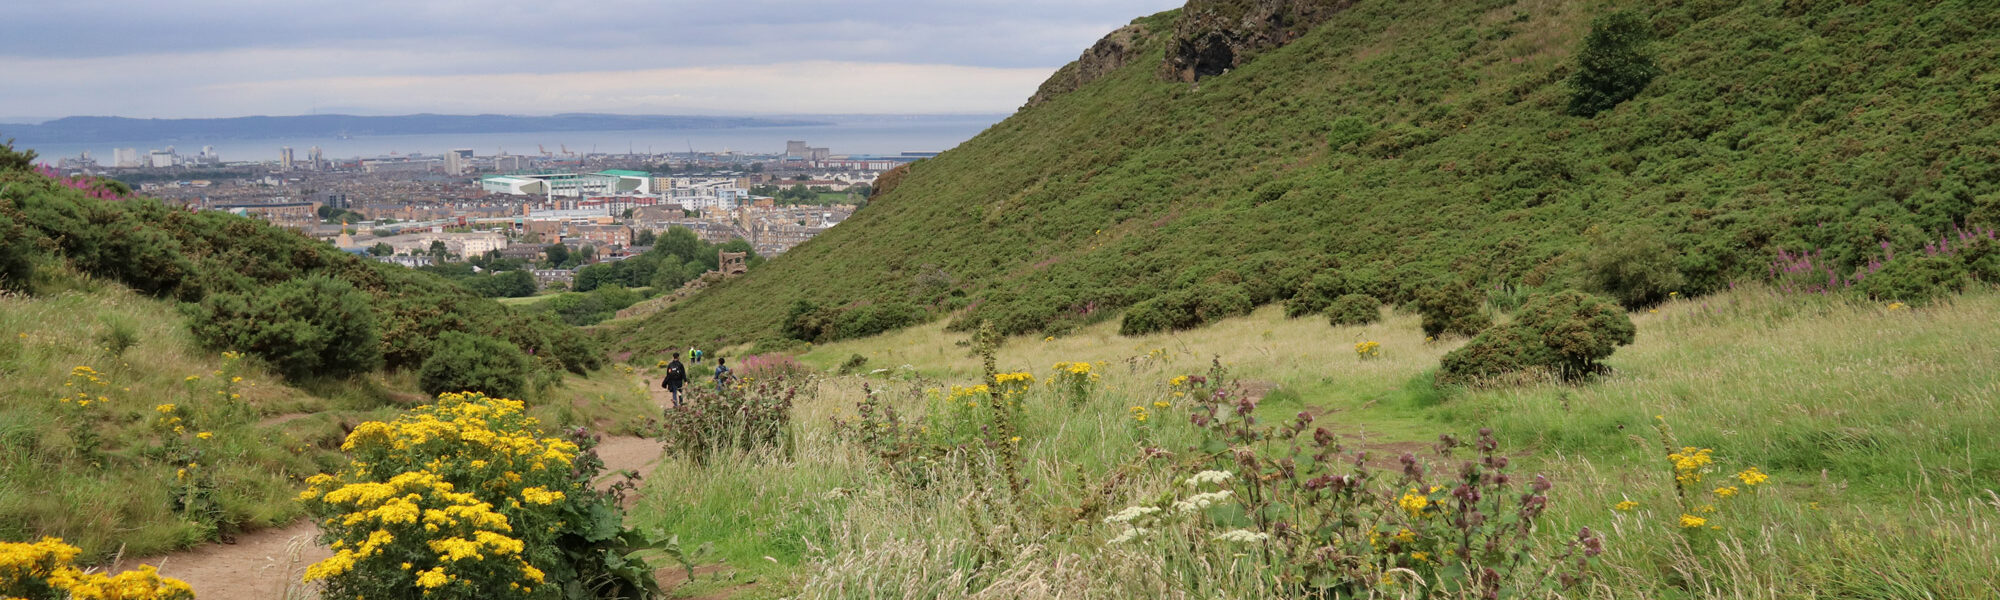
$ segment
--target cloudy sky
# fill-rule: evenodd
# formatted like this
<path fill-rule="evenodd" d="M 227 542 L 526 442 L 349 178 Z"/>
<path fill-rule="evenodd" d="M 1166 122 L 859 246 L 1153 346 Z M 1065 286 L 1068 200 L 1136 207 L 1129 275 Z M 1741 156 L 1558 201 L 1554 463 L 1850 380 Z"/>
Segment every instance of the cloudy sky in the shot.
<path fill-rule="evenodd" d="M 0 31 L 0 120 L 85 115 L 145 117 L 217 117 L 341 112 L 350 114 L 615 112 L 635 114 L 992 113 L 1016 109 L 1045 77 L 1104 34 L 1135 18 L 1181 5 L 1181 0 L 859 0 L 840 2 L 800 0 L 293 0 L 54 0 L 14 3 Z"/>

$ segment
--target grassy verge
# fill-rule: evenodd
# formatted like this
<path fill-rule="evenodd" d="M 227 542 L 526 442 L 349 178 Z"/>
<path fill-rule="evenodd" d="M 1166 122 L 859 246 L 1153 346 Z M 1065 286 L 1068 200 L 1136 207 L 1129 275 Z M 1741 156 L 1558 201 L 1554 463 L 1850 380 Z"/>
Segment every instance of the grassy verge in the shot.
<path fill-rule="evenodd" d="M 686 545 L 713 544 L 713 559 L 736 570 L 736 580 L 704 580 L 682 592 L 819 598 L 1029 596 L 1153 597 L 1178 592 L 1235 598 L 1263 595 L 1238 562 L 1202 562 L 1196 571 L 1106 542 L 1118 532 L 1099 522 L 1106 511 L 1176 490 L 1172 476 L 1137 459 L 1147 447 L 1181 453 L 1198 439 L 1170 408 L 1138 423 L 1130 407 L 1176 402 L 1164 382 L 1173 375 L 1206 372 L 1215 356 L 1265 398 L 1259 413 L 1268 422 L 1309 410 L 1326 427 L 1389 458 L 1437 435 L 1491 427 L 1522 473 L 1547 473 L 1556 484 L 1536 554 L 1547 555 L 1581 525 L 1604 533 L 1607 551 L 1595 564 L 1596 584 L 1575 595 L 1611 598 L 1979 597 L 2000 586 L 1993 534 L 2000 517 L 1990 483 L 2000 476 L 2000 452 L 1978 436 L 1994 427 L 1999 352 L 1980 342 L 2000 334 L 2000 294 L 1984 289 L 1942 305 L 1911 311 L 1745 289 L 1636 315 L 1639 341 L 1611 358 L 1616 373 L 1588 385 L 1446 392 L 1428 386 L 1429 371 L 1456 342 L 1426 344 L 1412 316 L 1393 314 L 1376 326 L 1335 328 L 1317 320 L 1288 320 L 1271 308 L 1192 332 L 1124 339 L 1103 324 L 1060 338 L 1014 338 L 997 352 L 1001 370 L 1026 369 L 1044 377 L 1058 361 L 1100 361 L 1101 389 L 1080 406 L 1061 402 L 1043 385 L 1029 396 L 1021 441 L 1030 492 L 1011 508 L 993 506 L 994 475 L 979 469 L 939 468 L 917 489 L 888 474 L 875 457 L 833 437 L 830 418 L 853 415 L 864 382 L 906 416 L 925 412 L 924 390 L 975 383 L 979 362 L 960 341 L 932 326 L 812 348 L 801 361 L 824 370 L 864 355 L 866 376 L 828 377 L 796 409 L 796 456 L 728 456 L 706 467 L 668 460 L 632 516 L 680 535 Z M 1745 489 L 1709 513 L 1679 503 L 1657 423 L 1669 424 L 1679 444 L 1713 449 L 1717 464 L 1696 490 L 1727 486 Z M 1729 476 L 1753 465 L 1773 476 L 1754 490 Z M 1357 341 L 1381 342 L 1383 357 L 1361 361 L 1352 348 Z M 1022 524 L 1008 526 L 998 513 L 1017 510 Z M 1706 520 L 1702 527 L 1682 526 L 1689 511 Z"/>
<path fill-rule="evenodd" d="M 425 402 L 410 373 L 389 373 L 339 380 L 282 381 L 251 358 L 233 359 L 198 345 L 172 302 L 140 296 L 121 286 L 62 270 L 45 270 L 41 296 L 0 295 L 0 422 L 0 540 L 30 540 L 46 535 L 62 537 L 95 558 L 124 549 L 126 556 L 155 554 L 251 530 L 287 524 L 302 515 L 294 498 L 306 477 L 341 465 L 339 447 L 349 429 L 362 421 L 391 419 L 397 410 Z M 653 413 L 649 398 L 629 377 L 608 368 L 586 377 L 570 376 L 529 399 L 535 415 L 556 426 L 589 426 L 608 433 L 631 433 Z"/>

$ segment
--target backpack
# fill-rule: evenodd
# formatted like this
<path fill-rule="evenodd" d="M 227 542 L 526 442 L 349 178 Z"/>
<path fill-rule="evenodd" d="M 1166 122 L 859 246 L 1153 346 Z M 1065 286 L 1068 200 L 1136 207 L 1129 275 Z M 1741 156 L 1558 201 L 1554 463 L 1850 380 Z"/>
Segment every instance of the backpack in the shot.
<path fill-rule="evenodd" d="M 670 363 L 667 368 L 666 375 L 663 381 L 663 387 L 669 387 L 676 383 L 683 382 L 686 380 L 686 374 L 683 366 L 678 363 Z"/>

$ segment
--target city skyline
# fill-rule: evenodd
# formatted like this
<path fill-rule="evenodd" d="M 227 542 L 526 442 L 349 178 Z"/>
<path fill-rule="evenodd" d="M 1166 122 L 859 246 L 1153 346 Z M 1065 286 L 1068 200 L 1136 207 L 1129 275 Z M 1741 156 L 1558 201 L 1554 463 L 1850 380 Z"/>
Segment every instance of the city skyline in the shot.
<path fill-rule="evenodd" d="M 0 123 L 93 114 L 154 118 L 225 117 L 247 115 L 461 113 L 548 114 L 577 111 L 639 114 L 1006 113 L 1019 106 L 1049 74 L 1130 17 L 1179 6 L 1166 0 L 1114 0 L 1081 5 L 1053 0 L 940 2 L 914 12 L 901 2 L 865 1 L 839 4 L 782 1 L 669 3 L 613 2 L 551 4 L 520 1 L 405 3 L 369 0 L 321 6 L 200 0 L 166 5 L 133 2 L 35 3 L 11 11 L 16 34 L 0 39 L 0 76 L 26 92 L 0 97 Z"/>

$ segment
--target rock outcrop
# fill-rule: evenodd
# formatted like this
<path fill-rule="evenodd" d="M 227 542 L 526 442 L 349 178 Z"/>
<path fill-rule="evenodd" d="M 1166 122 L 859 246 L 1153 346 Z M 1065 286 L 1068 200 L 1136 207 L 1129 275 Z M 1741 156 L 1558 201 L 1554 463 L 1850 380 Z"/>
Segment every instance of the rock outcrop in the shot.
<path fill-rule="evenodd" d="M 1150 32 L 1145 25 L 1134 23 L 1111 32 L 1088 49 L 1076 60 L 1062 67 L 1039 87 L 1037 91 L 1026 103 L 1025 107 L 1036 106 L 1058 95 L 1073 91 L 1129 63 L 1137 57 L 1139 43 Z"/>
<path fill-rule="evenodd" d="M 1257 54 L 1289 43 L 1332 16 L 1354 4 L 1354 0 L 1190 0 L 1180 14 L 1168 43 L 1166 58 L 1161 68 L 1161 76 L 1170 81 L 1193 82 L 1203 78 L 1221 74 L 1246 62 Z"/>

